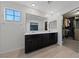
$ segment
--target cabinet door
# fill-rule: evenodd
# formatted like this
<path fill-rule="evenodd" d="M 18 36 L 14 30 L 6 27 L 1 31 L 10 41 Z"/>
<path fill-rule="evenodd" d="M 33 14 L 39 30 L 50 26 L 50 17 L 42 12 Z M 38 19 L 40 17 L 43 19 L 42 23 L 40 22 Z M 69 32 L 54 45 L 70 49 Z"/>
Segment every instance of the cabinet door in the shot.
<path fill-rule="evenodd" d="M 44 46 L 43 42 L 44 44 L 43 40 L 44 40 L 43 34 L 38 34 L 37 39 L 37 46 L 38 48 L 42 48 Z"/>
<path fill-rule="evenodd" d="M 50 33 L 49 38 L 50 36 L 49 40 L 50 39 L 49 43 L 50 41 L 50 44 L 54 44 L 57 43 L 57 33 Z"/>
<path fill-rule="evenodd" d="M 32 43 L 33 43 L 30 37 L 29 38 L 26 36 L 26 38 L 25 38 L 25 53 L 27 53 L 27 52 L 32 51 L 33 48 Z M 27 39 L 28 38 L 28 39 Z"/>
<path fill-rule="evenodd" d="M 37 44 L 36 40 L 35 35 L 28 35 L 30 36 L 27 35 L 25 39 L 25 51 L 26 53 L 29 52 L 36 50 L 37 46 L 36 44 Z"/>
<path fill-rule="evenodd" d="M 78 40 L 79 42 L 79 19 L 76 19 L 74 23 L 75 25 L 75 31 L 74 29 L 75 34 L 74 37 L 75 35 L 75 40 Z"/>
<path fill-rule="evenodd" d="M 75 40 L 78 40 L 79 42 L 79 29 L 75 29 Z"/>
<path fill-rule="evenodd" d="M 56 32 L 55 35 L 55 42 L 53 43 L 57 43 L 58 39 L 58 36 Z"/>
<path fill-rule="evenodd" d="M 39 49 L 40 41 L 40 37 L 37 33 L 36 35 L 32 35 L 33 44 L 33 48 L 34 50 Z"/>
<path fill-rule="evenodd" d="M 44 39 L 43 42 L 44 40 L 44 45 L 46 46 L 50 45 L 48 44 L 49 42 L 49 34 L 47 33 L 43 35 Z"/>

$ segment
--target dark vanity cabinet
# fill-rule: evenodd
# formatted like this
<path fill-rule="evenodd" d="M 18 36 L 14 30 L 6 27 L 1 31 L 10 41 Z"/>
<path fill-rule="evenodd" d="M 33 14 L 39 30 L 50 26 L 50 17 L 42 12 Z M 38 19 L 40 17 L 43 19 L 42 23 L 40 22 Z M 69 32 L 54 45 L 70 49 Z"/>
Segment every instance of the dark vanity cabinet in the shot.
<path fill-rule="evenodd" d="M 57 33 L 44 33 L 40 34 L 37 34 L 25 35 L 25 53 L 28 53 L 39 49 L 50 45 L 58 43 L 57 42 Z"/>

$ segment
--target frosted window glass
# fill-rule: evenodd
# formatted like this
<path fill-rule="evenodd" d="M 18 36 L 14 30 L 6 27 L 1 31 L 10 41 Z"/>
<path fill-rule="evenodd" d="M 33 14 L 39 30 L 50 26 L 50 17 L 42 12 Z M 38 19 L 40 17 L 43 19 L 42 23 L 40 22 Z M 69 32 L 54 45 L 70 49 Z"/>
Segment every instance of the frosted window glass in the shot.
<path fill-rule="evenodd" d="M 5 20 L 6 20 L 10 21 L 8 20 L 13 21 L 20 21 L 21 19 L 21 12 L 20 12 L 16 10 L 6 8 L 5 11 Z"/>
<path fill-rule="evenodd" d="M 13 21 L 13 16 L 9 15 L 6 15 L 6 19 L 12 21 Z"/>
<path fill-rule="evenodd" d="M 20 17 L 15 17 L 15 21 L 20 21 Z"/>
<path fill-rule="evenodd" d="M 10 9 L 5 9 L 5 14 L 12 15 L 13 15 L 13 13 L 14 11 Z"/>
<path fill-rule="evenodd" d="M 20 12 L 19 11 L 15 11 L 15 16 L 20 16 Z"/>

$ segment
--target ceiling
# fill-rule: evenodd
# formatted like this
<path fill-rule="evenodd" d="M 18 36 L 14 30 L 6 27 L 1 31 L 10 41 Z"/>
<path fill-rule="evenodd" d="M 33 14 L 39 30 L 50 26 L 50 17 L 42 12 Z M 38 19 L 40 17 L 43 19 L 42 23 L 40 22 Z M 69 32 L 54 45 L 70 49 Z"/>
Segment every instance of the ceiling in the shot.
<path fill-rule="evenodd" d="M 32 8 L 37 9 L 44 12 L 49 13 L 53 12 L 51 13 L 55 12 L 53 13 L 58 12 L 60 12 L 58 13 L 64 14 L 71 10 L 75 9 L 75 8 L 79 7 L 79 1 L 48 1 L 50 2 L 46 1 L 23 1 L 19 2 L 19 3 L 27 6 Z M 36 4 L 35 5 L 33 8 L 32 4 Z"/>

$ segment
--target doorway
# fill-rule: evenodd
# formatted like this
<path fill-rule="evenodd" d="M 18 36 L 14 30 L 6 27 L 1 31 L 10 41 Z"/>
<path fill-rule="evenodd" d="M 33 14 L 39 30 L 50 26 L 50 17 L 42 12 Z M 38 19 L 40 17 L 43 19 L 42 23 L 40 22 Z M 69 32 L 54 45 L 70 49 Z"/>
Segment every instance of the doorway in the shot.
<path fill-rule="evenodd" d="M 74 14 L 75 12 L 71 13 L 72 11 L 71 11 L 63 15 L 63 44 L 65 47 L 67 47 L 71 49 L 74 51 L 79 53 L 79 14 L 77 15 Z M 73 15 L 72 14 L 73 14 Z"/>
<path fill-rule="evenodd" d="M 75 40 L 74 37 L 74 17 L 67 18 L 65 16 L 63 21 L 64 21 L 63 27 L 65 28 L 63 28 L 64 32 L 64 36 L 62 37 L 66 38 L 69 38 L 70 37 L 74 40 Z"/>

